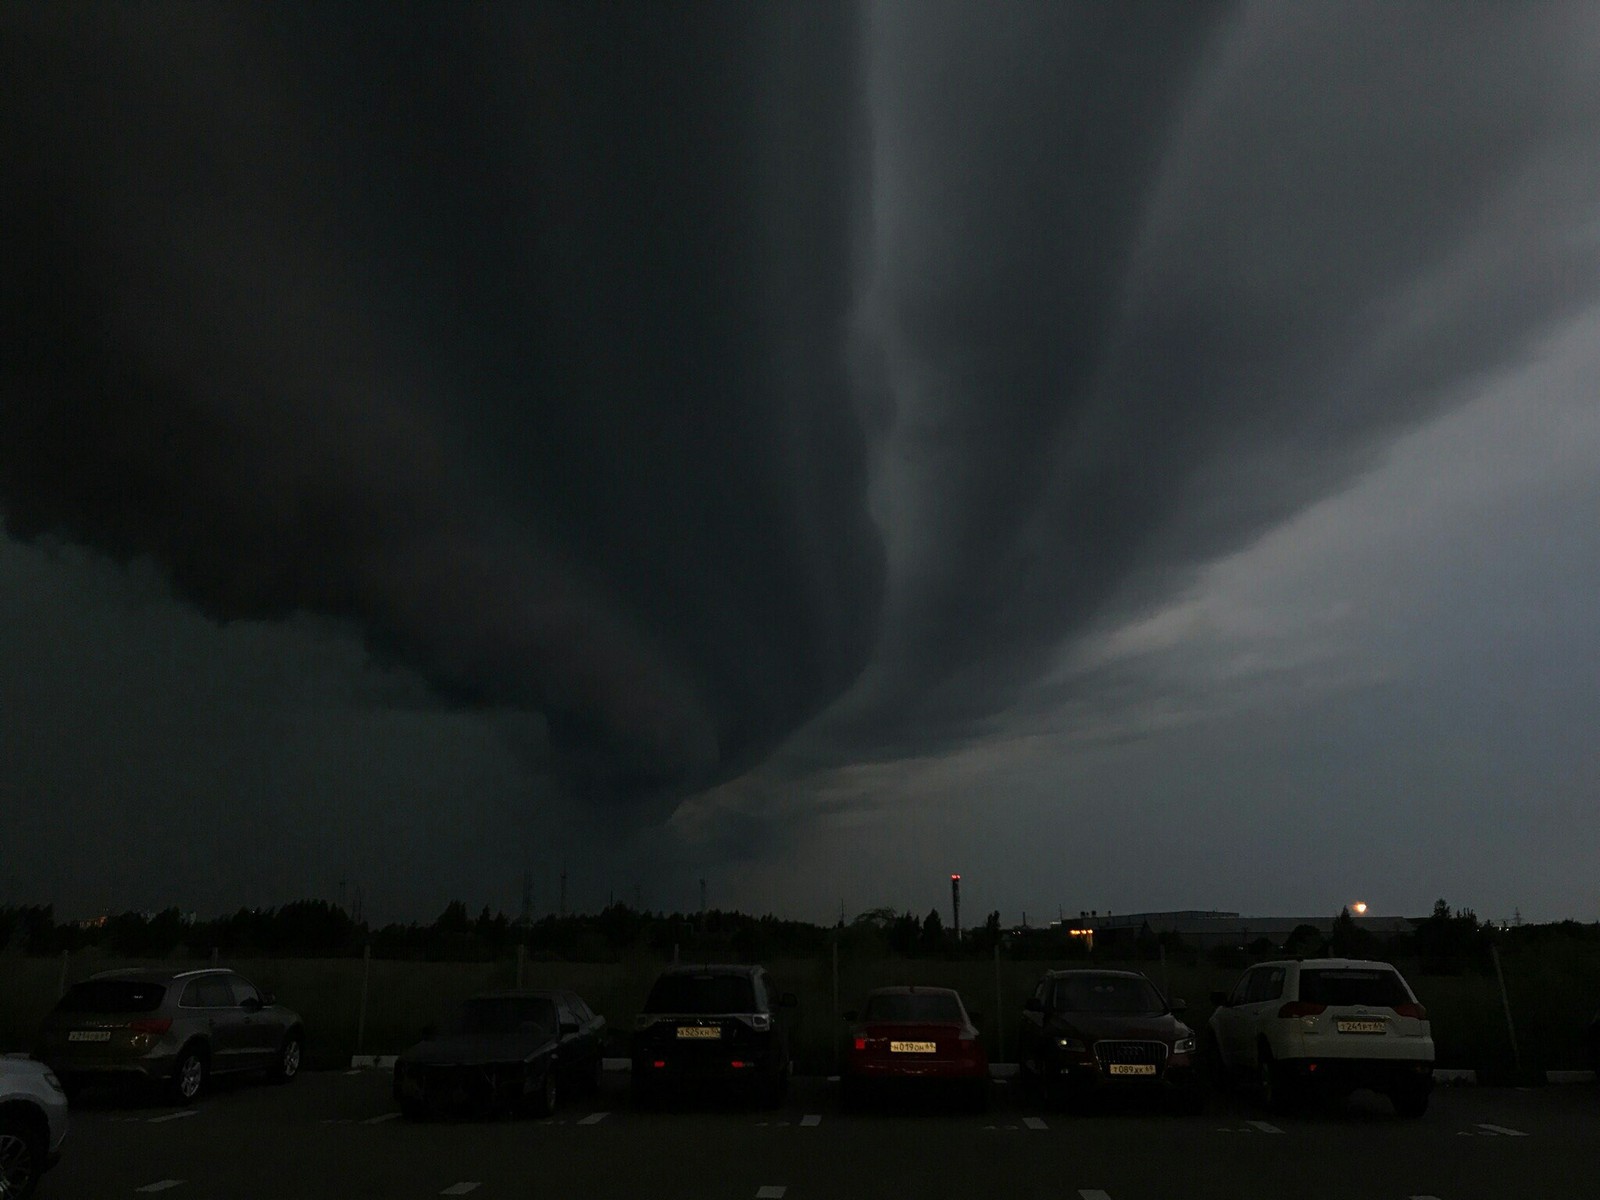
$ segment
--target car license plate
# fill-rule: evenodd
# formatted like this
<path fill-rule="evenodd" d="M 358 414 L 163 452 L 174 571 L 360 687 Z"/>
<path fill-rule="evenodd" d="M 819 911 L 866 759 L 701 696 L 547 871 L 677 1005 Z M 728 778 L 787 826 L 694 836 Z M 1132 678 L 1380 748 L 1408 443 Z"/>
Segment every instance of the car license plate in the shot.
<path fill-rule="evenodd" d="M 1339 1033 L 1381 1034 L 1386 1032 L 1387 1028 L 1386 1022 L 1382 1020 L 1367 1020 L 1341 1019 L 1336 1021 L 1336 1028 Z"/>
<path fill-rule="evenodd" d="M 1151 1064 L 1128 1064 L 1116 1063 L 1108 1065 L 1108 1073 L 1112 1075 L 1122 1075 L 1147 1076 L 1156 1074 L 1156 1067 Z"/>
<path fill-rule="evenodd" d="M 722 1028 L 715 1026 L 680 1026 L 677 1030 L 678 1039 L 703 1040 L 711 1040 L 720 1039 L 722 1035 Z"/>
<path fill-rule="evenodd" d="M 937 1053 L 937 1046 L 935 1042 L 922 1041 L 890 1041 L 890 1053 Z"/>
<path fill-rule="evenodd" d="M 79 1042 L 108 1042 L 111 1036 L 110 1031 L 102 1030 L 76 1030 L 68 1032 L 68 1041 Z"/>

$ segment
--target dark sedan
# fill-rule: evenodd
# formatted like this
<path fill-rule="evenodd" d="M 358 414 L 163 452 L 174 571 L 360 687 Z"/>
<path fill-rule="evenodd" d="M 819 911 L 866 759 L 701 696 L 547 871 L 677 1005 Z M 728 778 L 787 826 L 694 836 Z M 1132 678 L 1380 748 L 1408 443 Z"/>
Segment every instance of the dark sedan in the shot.
<path fill-rule="evenodd" d="M 1203 1096 L 1195 1070 L 1196 1034 L 1176 1016 L 1183 1002 L 1171 1005 L 1145 976 L 1136 972 L 1096 970 L 1047 971 L 1024 1008 L 1018 1068 L 1025 1086 L 1043 1087 L 1050 1096 L 1071 1100 L 1116 1094 L 1163 1096 L 1190 1110 L 1203 1106 Z"/>
<path fill-rule="evenodd" d="M 469 1113 L 486 1114 L 507 1109 L 549 1115 L 567 1090 L 599 1090 L 605 1022 L 574 992 L 560 990 L 490 992 L 468 999 L 443 1023 L 398 1057 L 394 1069 L 394 1096 L 405 1117 Z"/>

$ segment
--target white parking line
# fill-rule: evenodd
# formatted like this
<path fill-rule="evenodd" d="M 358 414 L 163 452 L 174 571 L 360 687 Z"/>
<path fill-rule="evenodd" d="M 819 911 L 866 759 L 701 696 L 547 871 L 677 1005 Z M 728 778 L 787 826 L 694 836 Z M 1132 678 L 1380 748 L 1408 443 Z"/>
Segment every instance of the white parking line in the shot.
<path fill-rule="evenodd" d="M 479 1188 L 482 1183 L 475 1181 L 463 1181 L 452 1185 L 442 1190 L 439 1195 L 465 1195 Z"/>
<path fill-rule="evenodd" d="M 1407 1199 L 1410 1200 L 1439 1200 L 1439 1198 L 1431 1195 L 1413 1195 Z"/>
<path fill-rule="evenodd" d="M 608 1110 L 589 1114 L 576 1122 L 579 1125 L 591 1125 L 596 1124 L 605 1119 L 609 1114 Z"/>
<path fill-rule="evenodd" d="M 1048 1128 L 1047 1124 L 1043 1119 L 1031 1116 L 1023 1118 L 1023 1123 L 1029 1130 L 1044 1130 Z"/>
<path fill-rule="evenodd" d="M 1496 1134 L 1507 1136 L 1521 1137 L 1528 1136 L 1525 1132 L 1493 1124 L 1483 1123 L 1478 1123 L 1478 1127 Z"/>
<path fill-rule="evenodd" d="M 786 1193 L 786 1186 L 780 1185 L 766 1185 L 758 1188 L 756 1195 L 756 1200 L 780 1200 Z"/>
<path fill-rule="evenodd" d="M 187 1110 L 178 1111 L 158 1117 L 150 1118 L 147 1123 L 161 1123 L 191 1117 L 198 1115 L 198 1110 L 191 1109 Z"/>
<path fill-rule="evenodd" d="M 360 1123 L 368 1125 L 375 1125 L 397 1119 L 402 1115 L 398 1112 L 391 1112 L 364 1119 Z"/>
<path fill-rule="evenodd" d="M 1082 1200 L 1111 1200 L 1109 1194 L 1103 1190 L 1093 1189 L 1079 1189 L 1079 1195 Z"/>
<path fill-rule="evenodd" d="M 1276 1134 L 1283 1134 L 1282 1129 L 1268 1122 L 1256 1120 L 1251 1120 L 1246 1123 L 1263 1133 Z"/>
<path fill-rule="evenodd" d="M 820 1124 L 822 1118 L 820 1114 L 804 1114 L 799 1124 L 802 1127 L 814 1127 Z"/>
<path fill-rule="evenodd" d="M 182 1185 L 184 1180 L 166 1179 L 149 1184 L 135 1189 L 135 1193 L 156 1193 L 165 1191 Z"/>

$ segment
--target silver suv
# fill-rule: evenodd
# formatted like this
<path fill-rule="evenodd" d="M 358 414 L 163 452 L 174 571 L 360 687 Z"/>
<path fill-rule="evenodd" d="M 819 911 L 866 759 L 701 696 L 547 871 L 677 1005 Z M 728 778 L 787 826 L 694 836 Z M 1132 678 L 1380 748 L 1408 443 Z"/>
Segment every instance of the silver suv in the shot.
<path fill-rule="evenodd" d="M 1273 961 L 1250 968 L 1229 995 L 1220 998 L 1209 1024 L 1210 1049 L 1224 1073 L 1254 1075 L 1270 1108 L 1285 1109 L 1315 1090 L 1342 1096 L 1361 1086 L 1387 1093 L 1400 1116 L 1417 1117 L 1425 1113 L 1431 1091 L 1435 1052 L 1426 1012 L 1397 969 L 1385 962 L 1343 959 Z"/>
<path fill-rule="evenodd" d="M 230 969 L 211 968 L 198 970 L 121 969 L 99 973 L 70 987 L 45 1020 L 35 1040 L 33 1054 L 58 1073 L 69 1095 L 86 1083 L 124 1079 L 166 1084 L 181 1104 L 194 1100 L 210 1075 L 259 1070 L 280 1083 L 294 1078 L 301 1066 L 304 1037 L 300 1017 Z"/>
<path fill-rule="evenodd" d="M 0 1197 L 23 1200 L 33 1195 L 42 1174 L 58 1160 L 60 1146 L 67 1132 L 68 1102 L 55 1075 L 43 1064 L 19 1055 L 0 1056 Z"/>

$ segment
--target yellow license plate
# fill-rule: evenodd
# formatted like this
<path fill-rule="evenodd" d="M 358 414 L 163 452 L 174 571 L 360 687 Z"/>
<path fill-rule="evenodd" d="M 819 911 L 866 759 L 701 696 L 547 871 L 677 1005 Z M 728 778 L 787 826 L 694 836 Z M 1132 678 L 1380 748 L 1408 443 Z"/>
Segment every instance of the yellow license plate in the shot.
<path fill-rule="evenodd" d="M 1156 1066 L 1149 1064 L 1110 1064 L 1107 1069 L 1109 1074 L 1114 1075 L 1148 1076 L 1156 1074 Z"/>
<path fill-rule="evenodd" d="M 1387 1027 L 1386 1022 L 1379 1020 L 1358 1020 L 1342 1019 L 1336 1021 L 1336 1030 L 1341 1033 L 1381 1034 L 1386 1032 Z"/>
<path fill-rule="evenodd" d="M 76 1030 L 68 1033 L 68 1040 L 76 1042 L 108 1042 L 111 1037 L 110 1031 L 96 1031 Z"/>
<path fill-rule="evenodd" d="M 936 1053 L 938 1045 L 934 1042 L 922 1041 L 890 1041 L 890 1048 L 891 1053 Z"/>
<path fill-rule="evenodd" d="M 709 1026 L 690 1026 L 688 1027 L 678 1027 L 676 1036 L 680 1039 L 698 1039 L 711 1040 L 720 1039 L 722 1035 L 721 1027 Z"/>

